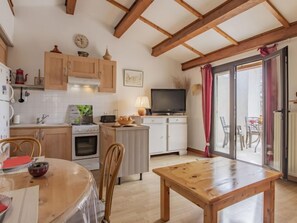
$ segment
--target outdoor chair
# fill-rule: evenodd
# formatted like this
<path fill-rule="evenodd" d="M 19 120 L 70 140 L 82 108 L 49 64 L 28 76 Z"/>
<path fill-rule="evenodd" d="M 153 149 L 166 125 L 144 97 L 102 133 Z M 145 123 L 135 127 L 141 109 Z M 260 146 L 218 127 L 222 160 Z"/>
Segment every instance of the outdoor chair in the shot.
<path fill-rule="evenodd" d="M 223 148 L 228 144 L 229 140 L 230 130 L 230 126 L 226 124 L 225 118 L 222 116 L 220 116 L 220 119 L 222 126 L 224 134 L 223 147 Z M 239 124 L 236 128 L 236 135 L 239 137 L 241 150 L 245 147 L 244 138 L 243 134 L 242 133 L 242 129 L 240 125 Z"/>

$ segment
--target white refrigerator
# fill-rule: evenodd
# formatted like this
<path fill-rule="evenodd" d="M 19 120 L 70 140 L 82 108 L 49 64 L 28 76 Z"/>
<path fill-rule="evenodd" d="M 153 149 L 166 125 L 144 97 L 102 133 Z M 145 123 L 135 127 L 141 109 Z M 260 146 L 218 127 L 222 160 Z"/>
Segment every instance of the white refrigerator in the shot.
<path fill-rule="evenodd" d="M 10 84 L 10 69 L 1 63 L 0 64 L 0 139 L 8 138 L 9 136 L 9 128 L 10 120 L 12 117 L 14 113 L 13 107 L 10 105 L 10 101 L 14 98 L 14 93 L 13 89 Z"/>

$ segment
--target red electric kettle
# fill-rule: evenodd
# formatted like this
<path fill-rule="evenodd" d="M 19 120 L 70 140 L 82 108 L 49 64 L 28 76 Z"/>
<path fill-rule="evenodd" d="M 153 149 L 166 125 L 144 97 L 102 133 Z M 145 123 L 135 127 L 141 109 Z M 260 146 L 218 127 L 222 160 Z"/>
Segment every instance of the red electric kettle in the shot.
<path fill-rule="evenodd" d="M 21 69 L 17 69 L 16 71 L 16 75 L 15 84 L 24 84 L 27 80 L 27 78 L 28 74 L 24 75 L 24 71 Z"/>

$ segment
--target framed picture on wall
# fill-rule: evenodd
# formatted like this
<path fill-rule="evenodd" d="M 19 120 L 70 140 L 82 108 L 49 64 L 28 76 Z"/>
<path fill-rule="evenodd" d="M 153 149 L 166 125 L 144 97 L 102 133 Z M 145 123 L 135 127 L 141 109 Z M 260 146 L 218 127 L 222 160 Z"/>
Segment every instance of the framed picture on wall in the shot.
<path fill-rule="evenodd" d="M 128 69 L 124 69 L 123 85 L 125 86 L 134 87 L 143 87 L 143 71 L 133 70 Z"/>

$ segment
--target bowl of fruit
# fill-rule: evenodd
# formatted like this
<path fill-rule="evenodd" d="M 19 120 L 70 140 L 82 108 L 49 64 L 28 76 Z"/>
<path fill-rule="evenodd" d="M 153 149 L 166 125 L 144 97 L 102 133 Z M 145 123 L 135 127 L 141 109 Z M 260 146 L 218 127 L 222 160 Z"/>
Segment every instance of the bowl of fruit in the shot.
<path fill-rule="evenodd" d="M 120 125 L 128 125 L 133 123 L 135 121 L 131 118 L 133 117 L 127 116 L 120 116 L 117 121 Z"/>

